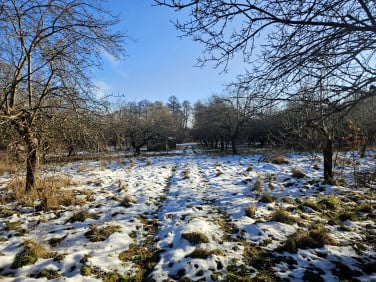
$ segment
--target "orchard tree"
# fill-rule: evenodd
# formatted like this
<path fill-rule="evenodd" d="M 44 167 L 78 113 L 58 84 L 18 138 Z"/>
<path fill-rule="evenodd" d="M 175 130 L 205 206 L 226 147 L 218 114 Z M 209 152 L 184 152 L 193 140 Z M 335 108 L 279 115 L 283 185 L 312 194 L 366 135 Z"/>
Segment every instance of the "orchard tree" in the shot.
<path fill-rule="evenodd" d="M 1 79 L 0 94 L 0 122 L 8 126 L 12 126 L 22 139 L 27 148 L 26 163 L 26 191 L 30 192 L 34 186 L 38 171 L 39 155 L 41 135 L 40 125 L 47 119 L 53 118 L 50 113 L 59 113 L 50 109 L 73 108 L 77 114 L 82 108 L 89 109 L 95 107 L 96 103 L 94 97 L 89 71 L 100 64 L 103 52 L 107 52 L 117 57 L 123 52 L 122 45 L 124 35 L 112 28 L 119 23 L 119 18 L 103 8 L 103 1 L 95 0 L 0 0 L 0 62 L 7 67 L 0 70 Z"/>
<path fill-rule="evenodd" d="M 170 112 L 169 109 L 159 102 L 154 102 L 154 103 L 144 100 L 138 103 L 129 103 L 127 107 L 122 109 L 123 116 L 121 120 L 124 121 L 125 135 L 129 140 L 130 145 L 135 151 L 136 155 L 141 154 L 141 148 L 151 143 L 165 142 L 173 133 L 173 117 Z"/>
<path fill-rule="evenodd" d="M 187 11 L 189 15 L 185 22 L 176 22 L 176 27 L 185 35 L 203 44 L 205 52 L 199 63 L 214 62 L 215 66 L 227 67 L 228 62 L 238 53 L 242 54 L 245 62 L 249 64 L 248 73 L 242 77 L 239 83 L 245 85 L 251 84 L 260 87 L 257 96 L 270 102 L 293 101 L 301 100 L 298 89 L 308 87 L 314 93 L 320 93 L 313 101 L 321 111 L 320 115 L 315 115 L 315 119 L 310 118 L 306 121 L 308 126 L 318 128 L 326 139 L 323 151 L 326 160 L 324 175 L 326 182 L 332 179 L 332 159 L 333 134 L 325 125 L 332 115 L 344 116 L 344 113 L 361 101 L 376 95 L 376 64 L 376 2 L 360 0 L 334 0 L 282 1 L 278 0 L 264 1 L 252 0 L 248 1 L 236 0 L 155 0 L 156 4 L 169 7 L 179 11 Z"/>

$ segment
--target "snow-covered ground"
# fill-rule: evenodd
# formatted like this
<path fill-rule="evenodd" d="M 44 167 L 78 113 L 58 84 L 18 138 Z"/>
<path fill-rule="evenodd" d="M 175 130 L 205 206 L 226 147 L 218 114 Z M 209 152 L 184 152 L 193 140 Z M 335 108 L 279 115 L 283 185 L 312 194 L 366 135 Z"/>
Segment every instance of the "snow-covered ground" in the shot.
<path fill-rule="evenodd" d="M 69 176 L 71 184 L 60 189 L 73 191 L 80 201 L 47 212 L 34 207 L 21 206 L 10 200 L 7 185 L 15 176 L 6 174 L 0 178 L 0 190 L 3 196 L 0 207 L 0 279 L 7 281 L 30 281 L 50 278 L 59 281 L 249 281 L 360 281 L 376 281 L 376 248 L 375 152 L 368 152 L 367 157 L 359 160 L 350 155 L 342 156 L 335 169 L 336 177 L 341 180 L 336 187 L 322 183 L 322 159 L 308 154 L 291 154 L 283 156 L 289 163 L 273 164 L 261 155 L 209 156 L 187 150 L 182 154 L 165 156 L 116 159 L 109 161 L 88 161 L 71 163 L 58 168 L 44 167 L 43 176 Z M 15 261 L 28 244 L 39 244 L 48 248 L 49 255 L 16 267 Z M 366 171 L 358 182 L 354 184 L 354 172 Z M 113 230 L 101 238 L 100 230 Z"/>

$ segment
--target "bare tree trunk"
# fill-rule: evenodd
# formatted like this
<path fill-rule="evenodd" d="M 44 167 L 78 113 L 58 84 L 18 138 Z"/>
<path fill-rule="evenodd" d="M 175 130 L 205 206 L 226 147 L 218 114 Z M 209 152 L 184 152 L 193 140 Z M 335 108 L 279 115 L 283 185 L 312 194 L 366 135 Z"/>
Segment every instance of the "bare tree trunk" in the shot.
<path fill-rule="evenodd" d="M 39 164 L 38 143 L 37 137 L 36 139 L 31 132 L 29 132 L 25 135 L 24 139 L 27 147 L 26 168 L 26 192 L 29 192 L 34 188 L 38 174 Z"/>
<path fill-rule="evenodd" d="M 332 182 L 333 178 L 333 142 L 329 135 L 328 137 L 327 135 L 323 150 L 324 164 L 324 178 L 325 182 L 330 183 Z"/>
<path fill-rule="evenodd" d="M 234 136 L 231 138 L 231 144 L 232 152 L 235 156 L 236 155 L 238 154 L 236 142 L 237 138 L 238 137 Z"/>

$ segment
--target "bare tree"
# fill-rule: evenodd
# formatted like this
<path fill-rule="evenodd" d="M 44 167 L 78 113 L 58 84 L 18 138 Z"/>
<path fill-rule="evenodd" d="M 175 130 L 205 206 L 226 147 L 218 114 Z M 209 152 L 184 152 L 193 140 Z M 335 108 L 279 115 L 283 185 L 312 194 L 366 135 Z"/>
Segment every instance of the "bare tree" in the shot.
<path fill-rule="evenodd" d="M 259 96 L 270 102 L 293 101 L 301 100 L 298 89 L 304 86 L 310 88 L 312 92 L 320 92 L 319 99 L 315 99 L 318 108 L 322 109 L 321 114 L 315 116 L 316 120 L 308 119 L 309 126 L 319 126 L 327 140 L 323 150 L 326 160 L 324 176 L 327 181 L 332 177 L 331 166 L 332 134 L 323 126 L 331 115 L 347 111 L 362 100 L 376 95 L 376 89 L 373 85 L 376 81 L 376 68 L 375 64 L 376 54 L 376 2 L 359 0 L 287 1 L 274 0 L 268 1 L 217 0 L 213 1 L 181 0 L 154 0 L 159 5 L 179 10 L 186 10 L 190 13 L 187 22 L 176 22 L 176 27 L 186 35 L 205 45 L 205 56 L 198 61 L 202 65 L 208 62 L 214 62 L 215 66 L 226 66 L 236 53 L 242 53 L 245 62 L 249 64 L 249 72 L 241 78 L 240 84 L 255 84 L 260 87 Z"/>
<path fill-rule="evenodd" d="M 30 191 L 34 185 L 38 170 L 40 131 L 38 125 L 50 117 L 50 109 L 61 109 L 69 106 L 77 110 L 81 108 L 92 108 L 95 104 L 89 72 L 91 68 L 99 65 L 102 52 L 108 52 L 118 57 L 123 50 L 121 44 L 124 38 L 124 34 L 109 29 L 118 23 L 120 19 L 104 9 L 101 1 L 93 0 L 51 0 L 47 1 L 37 0 L 0 0 L 0 61 L 6 63 L 8 67 L 5 72 L 1 70 L 1 76 L 7 78 L 1 80 L 0 107 L 0 116 L 1 122 L 13 126 L 23 140 L 27 148 L 26 165 L 26 191 Z"/>
<path fill-rule="evenodd" d="M 174 119 L 169 109 L 159 102 L 154 102 L 154 103 L 144 100 L 138 103 L 129 103 L 126 108 L 121 109 L 124 115 L 122 119 L 125 124 L 125 135 L 129 140 L 130 145 L 134 149 L 136 154 L 139 155 L 142 147 L 147 145 L 152 142 L 165 142 L 173 133 L 173 125 Z"/>

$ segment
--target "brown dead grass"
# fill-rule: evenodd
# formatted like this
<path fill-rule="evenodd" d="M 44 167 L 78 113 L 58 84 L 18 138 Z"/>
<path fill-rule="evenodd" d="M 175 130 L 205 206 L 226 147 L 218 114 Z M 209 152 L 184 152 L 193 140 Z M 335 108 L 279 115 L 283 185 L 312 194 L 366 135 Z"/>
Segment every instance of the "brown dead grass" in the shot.
<path fill-rule="evenodd" d="M 4 175 L 6 173 L 14 174 L 17 170 L 19 166 L 19 164 L 18 164 L 9 158 L 8 154 L 4 153 L 6 152 L 1 152 L 0 155 L 0 176 Z"/>
<path fill-rule="evenodd" d="M 17 177 L 10 181 L 7 186 L 7 191 L 13 194 L 12 200 L 16 200 L 19 205 L 35 207 L 37 210 L 44 211 L 56 210 L 61 208 L 61 206 L 82 205 L 87 202 L 85 199 L 77 197 L 77 193 L 72 190 L 67 189 L 70 185 L 70 178 L 64 175 L 62 176 L 55 176 L 37 179 L 35 187 L 33 190 L 27 193 L 25 191 L 25 179 L 23 178 Z"/>
<path fill-rule="evenodd" d="M 43 258 L 51 258 L 55 256 L 55 254 L 50 252 L 47 247 L 47 246 L 44 245 L 31 240 L 26 240 L 26 241 L 22 243 L 22 247 L 21 251 L 17 254 L 11 266 L 11 268 L 16 269 L 26 265 L 30 265 L 35 263 L 38 259 Z"/>

